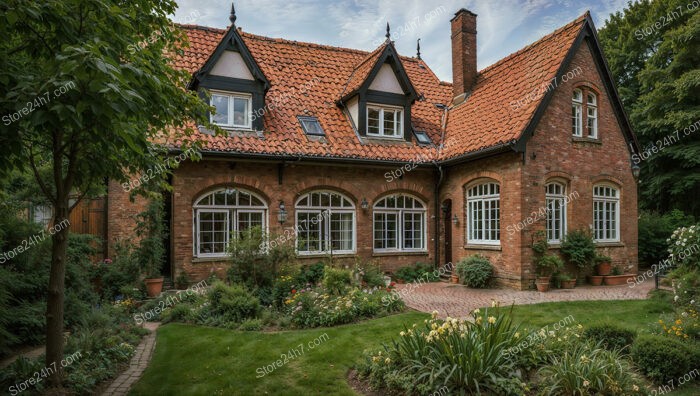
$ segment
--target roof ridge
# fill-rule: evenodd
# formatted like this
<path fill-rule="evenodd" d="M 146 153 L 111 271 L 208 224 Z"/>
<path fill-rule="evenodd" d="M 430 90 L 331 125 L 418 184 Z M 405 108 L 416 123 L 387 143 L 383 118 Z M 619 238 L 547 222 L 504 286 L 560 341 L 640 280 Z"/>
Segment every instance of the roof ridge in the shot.
<path fill-rule="evenodd" d="M 574 20 L 560 27 L 548 34 L 526 46 L 510 54 L 490 65 L 479 71 L 480 74 L 482 74 L 523 53 L 538 45 L 542 44 L 551 39 L 556 37 L 561 32 L 585 21 L 590 15 L 590 11 L 587 10 L 585 13 Z"/>

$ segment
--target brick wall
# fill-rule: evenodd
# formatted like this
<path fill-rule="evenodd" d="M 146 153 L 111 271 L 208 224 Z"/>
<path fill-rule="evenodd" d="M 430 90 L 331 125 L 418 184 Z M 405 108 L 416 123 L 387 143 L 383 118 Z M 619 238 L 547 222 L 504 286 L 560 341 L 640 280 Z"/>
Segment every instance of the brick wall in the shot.
<path fill-rule="evenodd" d="M 212 271 L 223 276 L 228 267 L 226 263 L 219 260 L 193 258 L 193 202 L 204 193 L 220 187 L 229 186 L 250 190 L 264 198 L 269 207 L 268 213 L 270 233 L 279 235 L 285 231 L 292 232 L 295 224 L 294 204 L 301 194 L 318 189 L 327 189 L 343 193 L 351 199 L 356 206 L 357 254 L 364 260 L 377 260 L 385 271 L 393 271 L 399 267 L 419 262 L 433 262 L 432 253 L 379 255 L 372 252 L 372 205 L 384 195 L 393 192 L 405 192 L 416 196 L 427 203 L 428 243 L 429 253 L 433 250 L 434 227 L 433 206 L 434 171 L 417 169 L 406 173 L 402 180 L 386 181 L 385 173 L 395 168 L 380 169 L 363 166 L 330 166 L 326 164 L 288 164 L 283 167 L 281 184 L 279 184 L 279 164 L 267 162 L 248 162 L 202 161 L 198 163 L 183 163 L 175 173 L 173 180 L 174 193 L 172 233 L 174 276 L 182 270 L 186 271 L 192 280 L 205 279 Z M 284 203 L 289 216 L 282 227 L 277 220 L 280 199 Z M 303 262 L 317 262 L 325 257 L 300 257 Z M 337 262 L 354 263 L 354 257 L 340 256 Z M 367 199 L 371 209 L 362 210 L 360 204 L 363 198 Z"/>

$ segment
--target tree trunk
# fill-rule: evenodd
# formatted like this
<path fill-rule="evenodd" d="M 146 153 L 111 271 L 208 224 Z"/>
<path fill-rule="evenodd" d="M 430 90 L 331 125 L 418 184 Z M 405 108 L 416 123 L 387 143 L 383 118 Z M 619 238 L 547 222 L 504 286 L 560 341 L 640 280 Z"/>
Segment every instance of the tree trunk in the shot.
<path fill-rule="evenodd" d="M 68 222 L 69 214 L 69 205 L 68 194 L 59 198 L 55 206 L 54 221 L 54 226 L 61 225 L 61 229 L 52 236 L 52 258 L 49 281 L 47 305 L 46 350 L 46 366 L 51 374 L 49 382 L 52 387 L 57 388 L 61 386 L 63 375 L 61 364 L 63 358 L 64 344 L 63 336 L 64 326 L 64 311 L 65 279 L 69 226 Z"/>

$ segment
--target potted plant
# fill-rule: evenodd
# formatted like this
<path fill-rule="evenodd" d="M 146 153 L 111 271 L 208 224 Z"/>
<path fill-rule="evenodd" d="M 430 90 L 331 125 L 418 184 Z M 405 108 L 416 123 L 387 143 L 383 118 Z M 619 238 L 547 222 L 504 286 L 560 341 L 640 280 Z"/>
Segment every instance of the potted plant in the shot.
<path fill-rule="evenodd" d="M 455 284 L 459 284 L 459 277 L 455 271 L 453 271 L 451 275 L 451 283 Z"/>
<path fill-rule="evenodd" d="M 612 267 L 611 263 L 611 259 L 609 256 L 601 255 L 596 255 L 595 259 L 595 266 L 596 272 L 598 276 L 605 276 L 609 275 Z"/>
<path fill-rule="evenodd" d="M 634 279 L 635 275 L 633 274 L 623 274 L 623 271 L 618 267 L 616 266 L 612 268 L 610 275 L 603 277 L 603 284 L 609 286 L 622 285 L 627 283 L 628 279 Z"/>
<path fill-rule="evenodd" d="M 536 287 L 539 292 L 546 292 L 549 290 L 550 286 L 550 285 L 549 281 L 538 281 L 540 280 L 536 281 Z"/>
<path fill-rule="evenodd" d="M 567 260 L 577 268 L 577 278 L 580 278 L 580 271 L 592 266 L 596 257 L 595 245 L 589 230 L 575 230 L 568 233 L 561 244 L 561 252 Z"/>
<path fill-rule="evenodd" d="M 164 280 L 161 273 L 165 256 L 165 249 L 164 242 L 166 234 L 163 216 L 163 202 L 159 194 L 152 197 L 145 211 L 137 215 L 136 222 L 136 235 L 140 240 L 137 252 L 138 261 L 143 274 L 148 296 L 151 297 L 157 297 L 162 291 L 163 284 Z"/>
<path fill-rule="evenodd" d="M 564 289 L 573 289 L 575 286 L 576 282 L 576 278 L 574 278 L 570 275 L 565 273 L 559 275 L 559 279 L 561 283 L 561 288 Z"/>
<path fill-rule="evenodd" d="M 591 275 L 590 277 L 589 275 L 589 280 L 590 284 L 594 286 L 598 286 L 602 285 L 604 277 L 605 276 L 601 276 Z"/>
<path fill-rule="evenodd" d="M 545 233 L 541 230 L 533 233 L 533 238 L 532 247 L 534 254 L 533 260 L 537 276 L 536 282 L 543 283 L 549 283 L 552 273 L 547 267 L 548 263 L 546 261 L 542 261 L 548 250 L 548 244 L 545 237 Z"/>
<path fill-rule="evenodd" d="M 546 254 L 538 260 L 537 264 L 538 274 L 537 282 L 545 282 L 549 283 L 552 274 L 558 272 L 564 265 L 563 260 L 558 256 L 554 254 Z"/>

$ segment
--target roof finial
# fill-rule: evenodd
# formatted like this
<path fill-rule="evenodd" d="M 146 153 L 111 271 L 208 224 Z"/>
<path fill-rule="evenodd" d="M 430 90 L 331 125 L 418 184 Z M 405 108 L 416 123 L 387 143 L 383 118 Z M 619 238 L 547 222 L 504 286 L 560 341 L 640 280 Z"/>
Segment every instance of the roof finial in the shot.
<path fill-rule="evenodd" d="M 390 41 L 390 29 L 389 22 L 387 22 L 386 30 L 386 34 L 385 36 L 387 41 Z"/>
<path fill-rule="evenodd" d="M 231 12 L 229 18 L 233 26 L 234 25 L 235 25 L 236 18 L 237 20 L 235 9 L 233 1 L 231 7 Z"/>
<path fill-rule="evenodd" d="M 422 59 L 420 53 L 420 40 L 422 39 L 418 38 L 417 41 L 417 59 Z"/>

